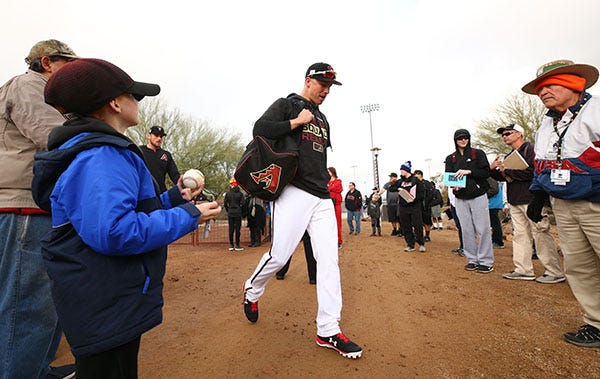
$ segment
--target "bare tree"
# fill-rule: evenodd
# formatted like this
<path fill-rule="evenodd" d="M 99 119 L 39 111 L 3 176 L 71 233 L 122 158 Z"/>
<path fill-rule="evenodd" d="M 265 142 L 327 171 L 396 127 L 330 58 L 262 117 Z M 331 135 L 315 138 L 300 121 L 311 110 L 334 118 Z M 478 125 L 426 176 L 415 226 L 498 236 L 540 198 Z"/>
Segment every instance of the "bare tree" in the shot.
<path fill-rule="evenodd" d="M 520 93 L 509 97 L 504 104 L 500 105 L 493 116 L 479 121 L 475 134 L 474 145 L 489 154 L 497 154 L 502 155 L 511 151 L 510 147 L 505 144 L 497 133 L 496 129 L 512 124 L 518 124 L 524 128 L 524 141 L 533 142 L 536 132 L 544 117 L 545 109 L 543 105 L 536 97 Z"/>
<path fill-rule="evenodd" d="M 128 129 L 128 135 L 140 145 L 147 143 L 147 134 L 151 126 L 159 125 L 164 127 L 167 135 L 163 143 L 163 148 L 171 152 L 176 163 L 181 173 L 192 168 L 198 169 L 204 173 L 206 180 L 206 191 L 221 197 L 229 188 L 229 180 L 233 175 L 236 165 L 244 150 L 240 135 L 229 130 L 211 126 L 209 122 L 182 115 L 180 111 L 168 109 L 159 99 L 145 99 L 140 105 L 140 122 L 138 126 Z"/>

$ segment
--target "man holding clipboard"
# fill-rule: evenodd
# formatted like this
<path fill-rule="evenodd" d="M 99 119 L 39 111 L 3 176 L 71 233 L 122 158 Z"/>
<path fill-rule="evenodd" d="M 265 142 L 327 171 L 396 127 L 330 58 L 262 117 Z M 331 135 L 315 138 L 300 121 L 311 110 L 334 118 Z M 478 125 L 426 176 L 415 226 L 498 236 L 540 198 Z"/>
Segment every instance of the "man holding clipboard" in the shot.
<path fill-rule="evenodd" d="M 544 209 L 542 221 L 535 223 L 527 217 L 527 205 L 533 197 L 529 190 L 533 177 L 533 164 L 535 156 L 533 145 L 523 140 L 524 129 L 519 125 L 512 124 L 498 129 L 497 133 L 501 135 L 504 142 L 514 149 L 504 159 L 504 163 L 497 157 L 490 165 L 491 175 L 494 179 L 507 182 L 507 199 L 509 203 L 514 232 L 513 241 L 513 259 L 514 267 L 513 271 L 503 275 L 504 279 L 534 281 L 550 284 L 566 281 L 562 271 L 555 241 L 550 232 L 550 223 L 546 212 Z M 545 269 L 544 274 L 536 278 L 532 261 L 534 240 L 539 259 Z"/>

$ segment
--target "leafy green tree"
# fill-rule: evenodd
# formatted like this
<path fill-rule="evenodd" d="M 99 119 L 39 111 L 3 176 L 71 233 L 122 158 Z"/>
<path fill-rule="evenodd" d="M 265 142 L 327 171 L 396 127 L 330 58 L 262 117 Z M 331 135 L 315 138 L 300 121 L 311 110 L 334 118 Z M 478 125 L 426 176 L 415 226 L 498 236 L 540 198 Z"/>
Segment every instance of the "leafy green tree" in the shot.
<path fill-rule="evenodd" d="M 181 174 L 192 168 L 198 169 L 205 175 L 206 183 L 206 192 L 211 193 L 220 197 L 229 189 L 229 181 L 233 176 L 237 163 L 244 150 L 244 145 L 241 141 L 241 136 L 228 130 L 211 126 L 209 122 L 182 115 L 178 109 L 168 109 L 159 99 L 145 99 L 140 105 L 140 123 L 135 127 L 129 128 L 127 134 L 138 144 L 143 145 L 147 143 L 147 134 L 151 126 L 156 125 L 164 126 L 167 135 L 163 142 L 163 148 L 171 152 Z"/>
<path fill-rule="evenodd" d="M 493 116 L 482 120 L 478 122 L 473 142 L 474 146 L 482 149 L 489 154 L 497 154 L 501 156 L 510 152 L 511 148 L 503 142 L 501 137 L 496 132 L 497 129 L 514 123 L 522 126 L 525 132 L 523 137 L 525 141 L 533 142 L 538 128 L 542 123 L 546 109 L 537 97 L 520 93 L 510 97 L 501 105 L 496 110 Z"/>

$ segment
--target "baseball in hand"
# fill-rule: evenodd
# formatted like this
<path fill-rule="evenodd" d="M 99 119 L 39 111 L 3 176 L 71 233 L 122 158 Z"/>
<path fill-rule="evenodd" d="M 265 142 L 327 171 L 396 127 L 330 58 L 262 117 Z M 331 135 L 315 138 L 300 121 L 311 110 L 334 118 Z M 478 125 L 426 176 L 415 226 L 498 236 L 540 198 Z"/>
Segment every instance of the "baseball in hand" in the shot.
<path fill-rule="evenodd" d="M 190 169 L 185 172 L 183 176 L 183 185 L 187 188 L 194 190 L 203 185 L 205 181 L 204 176 L 202 172 L 196 169 Z"/>

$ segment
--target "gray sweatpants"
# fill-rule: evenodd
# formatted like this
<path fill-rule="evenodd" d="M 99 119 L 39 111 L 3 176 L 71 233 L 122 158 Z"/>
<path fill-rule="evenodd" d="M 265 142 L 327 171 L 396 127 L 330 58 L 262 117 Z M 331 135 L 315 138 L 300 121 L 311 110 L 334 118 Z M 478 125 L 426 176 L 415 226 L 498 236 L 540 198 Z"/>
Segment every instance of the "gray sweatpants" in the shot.
<path fill-rule="evenodd" d="M 467 200 L 456 198 L 456 210 L 461 226 L 464 252 L 468 262 L 478 264 L 489 266 L 493 266 L 494 260 L 490 227 L 490 222 L 488 206 L 488 199 L 485 193 L 477 198 Z"/>

